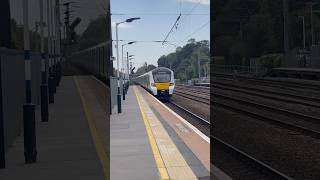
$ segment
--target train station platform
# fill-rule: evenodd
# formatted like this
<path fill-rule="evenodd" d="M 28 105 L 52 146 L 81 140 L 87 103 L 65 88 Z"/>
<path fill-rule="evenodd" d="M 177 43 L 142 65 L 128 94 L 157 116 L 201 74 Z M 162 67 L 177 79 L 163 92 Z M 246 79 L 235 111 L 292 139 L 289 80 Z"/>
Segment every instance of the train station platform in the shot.
<path fill-rule="evenodd" d="M 24 164 L 24 158 L 23 135 L 19 136 L 7 153 L 6 160 L 6 169 L 0 169 L 0 180 L 19 180 L 23 179 L 42 180 L 72 180 L 70 179 L 85 180 L 91 179 L 98 180 L 106 179 L 109 167 L 108 146 L 109 137 L 108 133 L 109 128 L 106 122 L 106 106 L 101 99 L 105 99 L 106 88 L 91 76 L 64 76 L 55 95 L 55 103 L 50 105 L 49 122 L 41 122 L 40 117 L 40 108 L 36 108 L 37 151 L 38 155 L 37 162 L 32 164 Z"/>
<path fill-rule="evenodd" d="M 132 179 L 146 180 L 169 179 L 179 179 L 184 180 L 195 179 L 210 180 L 210 140 L 198 130 L 181 117 L 167 107 L 139 86 L 130 86 L 125 101 L 122 101 L 122 113 L 117 114 L 117 105 L 114 109 L 110 118 L 110 163 L 111 179 L 123 180 Z"/>

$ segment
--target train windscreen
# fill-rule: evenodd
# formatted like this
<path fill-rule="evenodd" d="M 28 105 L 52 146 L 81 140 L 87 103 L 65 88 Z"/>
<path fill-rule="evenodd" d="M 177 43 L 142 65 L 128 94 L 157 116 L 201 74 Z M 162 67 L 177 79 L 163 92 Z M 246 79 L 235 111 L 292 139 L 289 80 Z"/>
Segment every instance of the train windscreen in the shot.
<path fill-rule="evenodd" d="M 171 72 L 169 71 L 155 71 L 157 72 L 153 72 L 153 74 L 154 82 L 157 83 L 170 82 L 171 80 Z"/>

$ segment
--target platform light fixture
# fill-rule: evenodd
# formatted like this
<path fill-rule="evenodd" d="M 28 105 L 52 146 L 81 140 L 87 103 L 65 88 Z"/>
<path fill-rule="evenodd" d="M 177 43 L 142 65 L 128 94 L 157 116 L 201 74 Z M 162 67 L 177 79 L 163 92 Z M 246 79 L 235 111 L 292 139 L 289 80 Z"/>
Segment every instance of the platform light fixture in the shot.
<path fill-rule="evenodd" d="M 122 45 L 122 80 L 123 84 L 122 82 L 123 94 L 122 92 L 123 96 L 123 100 L 125 100 L 125 94 L 127 94 L 123 92 L 125 92 L 126 76 L 125 78 L 126 74 L 124 64 L 123 49 L 124 46 L 126 45 L 130 45 L 134 43 L 136 43 L 136 41 L 132 41 L 130 42 L 129 42 L 125 44 Z M 128 69 L 128 64 L 127 67 Z"/>
<path fill-rule="evenodd" d="M 119 66 L 119 49 L 118 32 L 118 26 L 123 23 L 129 23 L 135 20 L 138 20 L 142 18 L 139 17 L 133 17 L 135 18 L 131 18 L 127 19 L 124 21 L 116 23 L 116 45 L 117 59 L 116 57 L 117 61 L 117 84 L 118 88 L 117 86 L 118 91 L 117 96 L 118 112 L 119 113 L 121 113 L 122 109 L 121 111 L 121 102 L 120 85 L 120 76 L 119 69 L 120 71 Z"/>

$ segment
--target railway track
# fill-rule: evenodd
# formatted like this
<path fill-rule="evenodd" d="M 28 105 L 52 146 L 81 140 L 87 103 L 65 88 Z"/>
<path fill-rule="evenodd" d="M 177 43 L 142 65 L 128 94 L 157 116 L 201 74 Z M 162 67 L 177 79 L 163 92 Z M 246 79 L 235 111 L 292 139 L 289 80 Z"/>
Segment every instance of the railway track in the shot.
<path fill-rule="evenodd" d="M 237 75 L 236 78 L 236 79 L 246 81 L 252 83 L 261 84 L 271 86 L 284 87 L 288 88 L 306 90 L 310 90 L 318 92 L 320 92 L 320 83 L 319 85 L 307 83 L 300 82 L 284 81 L 273 79 L 258 78 L 245 76 L 241 75 Z M 231 74 L 227 74 L 213 73 L 214 78 L 215 77 L 227 79 L 232 80 L 234 79 L 234 76 Z"/>
<path fill-rule="evenodd" d="M 207 95 L 211 94 L 210 93 L 210 88 L 208 87 L 202 88 L 204 87 L 199 86 L 201 87 L 190 86 L 178 85 L 180 86 L 176 86 L 175 89 L 176 90 L 181 90 L 190 92 L 195 93 Z"/>
<path fill-rule="evenodd" d="M 210 125 L 210 120 L 205 119 L 201 117 L 189 110 L 174 102 L 170 101 L 171 102 L 165 102 L 164 104 L 174 111 L 198 129 L 208 137 L 210 137 L 210 129 L 211 123 Z"/>
<path fill-rule="evenodd" d="M 303 114 L 295 112 L 274 107 L 254 102 L 239 98 L 231 97 L 214 92 L 213 106 L 217 106 L 226 109 L 243 114 L 250 117 L 272 123 L 283 128 L 302 133 L 309 136 L 316 138 L 320 138 L 320 121 L 319 117 L 310 116 Z"/>
<path fill-rule="evenodd" d="M 282 179 L 286 180 L 293 179 L 288 176 L 273 168 L 267 164 L 257 159 L 243 151 L 231 145 L 216 137 L 210 135 L 210 122 L 200 117 L 189 110 L 181 106 L 174 102 L 167 102 L 165 104 L 176 112 L 181 115 L 181 111 L 190 116 L 192 118 L 185 118 L 185 115 L 182 115 L 185 119 L 209 137 L 210 136 L 214 142 L 213 143 L 215 148 L 224 149 L 220 152 L 231 152 L 231 154 L 224 155 L 229 157 L 227 158 L 234 158 L 238 162 L 235 171 L 239 175 L 243 177 L 247 176 L 249 180 L 253 178 L 260 179 Z M 181 95 L 186 98 L 194 100 L 196 95 L 203 93 L 202 91 L 185 88 L 181 88 L 177 91 L 176 89 L 175 93 Z M 179 108 L 180 112 L 176 110 Z M 237 179 L 237 176 L 233 177 Z"/>
<path fill-rule="evenodd" d="M 212 105 L 217 108 L 226 110 L 252 118 L 256 121 L 261 121 L 274 125 L 276 131 L 280 129 L 290 137 L 284 140 L 284 144 L 291 144 L 286 142 L 290 142 L 290 138 L 300 137 L 301 138 L 311 139 L 311 136 L 316 143 L 320 138 L 320 116 L 311 116 L 306 113 L 298 113 L 297 111 L 287 110 L 286 105 L 281 108 L 269 105 L 263 101 L 264 99 L 273 100 L 286 103 L 293 105 L 303 105 L 308 107 L 316 108 L 320 108 L 320 98 L 317 98 L 317 92 L 314 98 L 301 93 L 305 89 L 312 89 L 308 93 L 317 89 L 317 87 L 304 85 L 296 86 L 282 82 L 273 83 L 269 80 L 261 82 L 259 79 L 250 81 L 245 77 L 240 77 L 238 83 L 229 83 L 233 80 L 231 74 L 228 79 L 214 78 L 210 88 L 213 88 L 212 99 Z M 217 166 L 228 174 L 236 179 L 292 179 L 287 175 L 276 170 L 277 169 L 296 177 L 293 169 L 278 167 L 279 162 L 273 157 L 269 159 L 264 156 L 263 150 L 258 152 L 253 150 L 251 145 L 247 147 L 237 143 L 238 139 L 234 139 L 222 136 L 217 137 L 211 136 L 214 146 L 214 151 L 218 153 L 212 160 L 217 162 Z M 252 135 L 243 134 L 247 137 L 260 136 L 260 133 Z M 235 144 L 229 144 L 219 138 L 229 140 Z M 261 142 L 256 142 L 255 146 L 259 146 Z M 245 149 L 241 150 L 235 147 L 241 147 Z M 270 148 L 270 151 L 279 150 Z M 254 99 L 255 97 L 259 97 L 258 101 Z M 263 123 L 260 122 L 263 130 Z M 232 95 L 237 93 L 237 97 Z M 285 88 L 292 91 L 284 90 Z M 298 150 L 293 153 L 300 152 Z M 276 169 L 271 167 L 277 167 Z M 259 161 L 259 159 L 264 161 Z"/>
<path fill-rule="evenodd" d="M 202 94 L 195 92 L 183 90 L 175 89 L 174 91 L 174 95 L 175 95 L 191 100 L 202 103 L 208 105 L 210 105 L 210 96 L 209 94 L 207 95 Z"/>
<path fill-rule="evenodd" d="M 214 152 L 217 152 L 217 155 L 212 158 L 213 162 L 217 162 L 219 167 L 229 175 L 231 175 L 236 179 L 276 179 L 290 180 L 293 179 L 277 170 L 273 168 L 267 164 L 259 160 L 239 149 L 218 138 L 211 135 L 211 140 L 213 141 L 214 147 Z"/>
<path fill-rule="evenodd" d="M 182 106 L 175 102 L 171 101 L 165 103 L 166 105 L 184 118 L 190 123 L 197 128 L 207 136 L 210 137 L 210 121 L 209 119 L 205 119 L 188 109 Z M 186 89 L 175 89 L 174 94 L 181 97 L 198 102 L 210 105 L 210 97 L 207 95 L 205 96 L 196 91 L 189 91 Z"/>
<path fill-rule="evenodd" d="M 315 97 L 306 96 L 297 94 L 287 93 L 276 91 L 254 87 L 250 87 L 242 85 L 236 84 L 232 84 L 216 81 L 213 82 L 215 83 L 210 86 L 213 88 L 219 89 L 240 93 L 244 93 L 246 94 L 264 98 L 271 99 L 284 102 L 297 104 L 318 108 L 320 107 L 320 99 Z"/>

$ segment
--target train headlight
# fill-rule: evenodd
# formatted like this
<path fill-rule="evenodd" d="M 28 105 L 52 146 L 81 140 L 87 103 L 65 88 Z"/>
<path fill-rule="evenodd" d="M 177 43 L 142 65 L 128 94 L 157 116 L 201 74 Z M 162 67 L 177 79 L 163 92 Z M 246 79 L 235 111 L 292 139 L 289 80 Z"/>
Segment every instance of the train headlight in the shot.
<path fill-rule="evenodd" d="M 170 83 L 170 86 L 174 86 L 174 83 Z"/>

